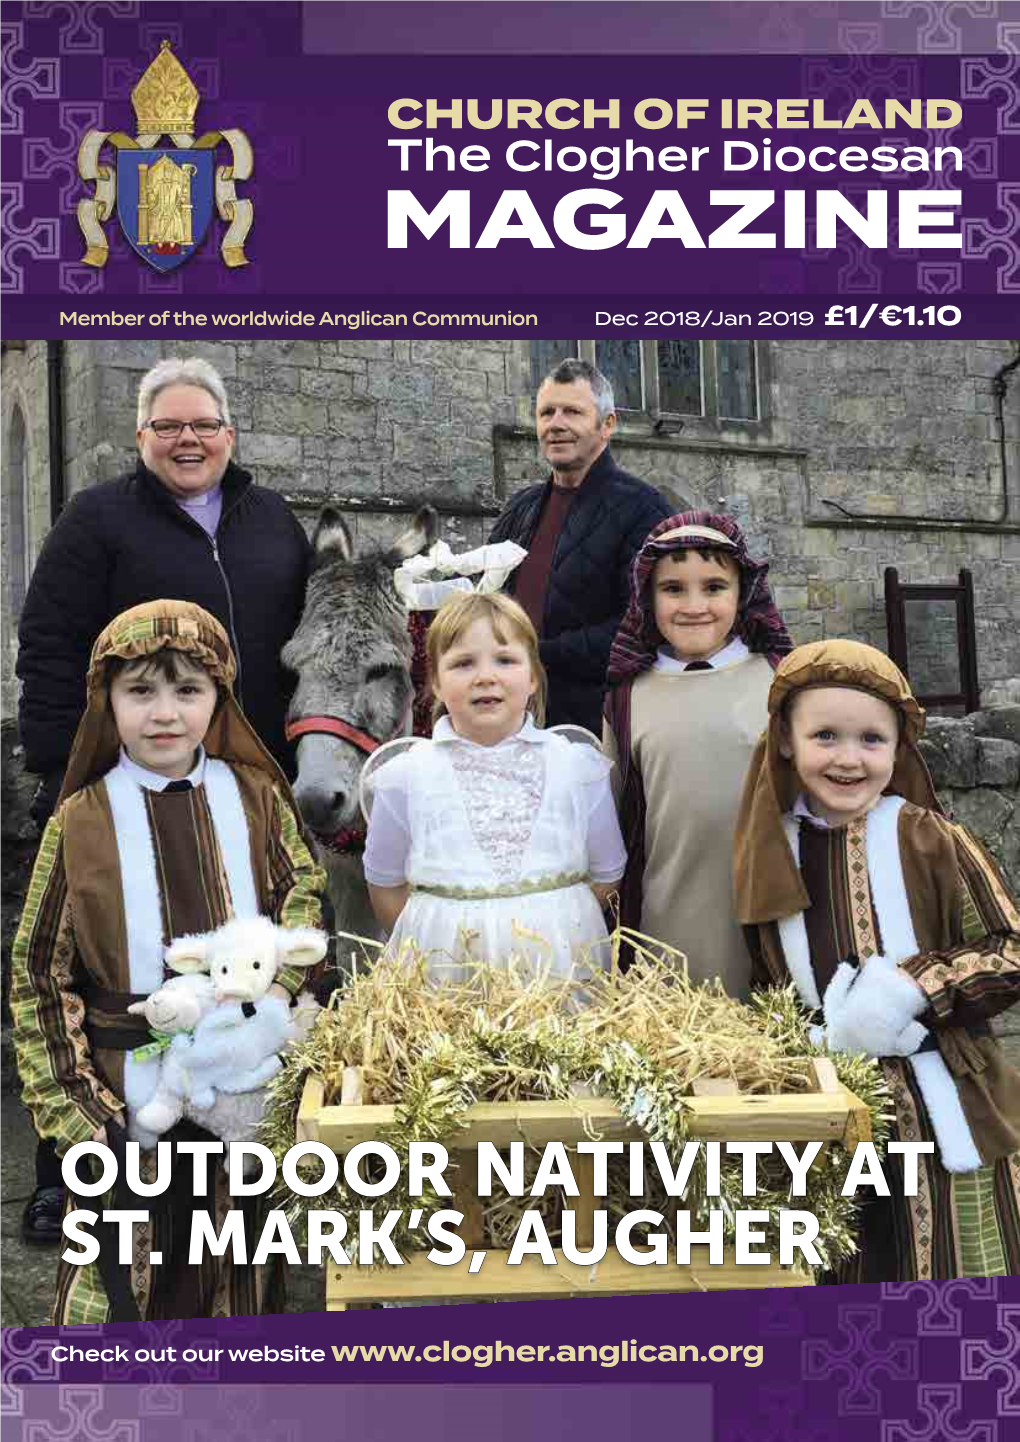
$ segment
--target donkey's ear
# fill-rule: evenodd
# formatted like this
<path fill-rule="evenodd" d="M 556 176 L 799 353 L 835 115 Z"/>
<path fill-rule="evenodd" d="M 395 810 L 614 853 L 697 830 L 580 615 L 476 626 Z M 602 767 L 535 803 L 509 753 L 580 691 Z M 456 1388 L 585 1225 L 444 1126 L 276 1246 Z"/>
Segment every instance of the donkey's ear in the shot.
<path fill-rule="evenodd" d="M 351 533 L 340 512 L 327 505 L 321 511 L 312 540 L 313 550 L 318 558 L 328 551 L 336 551 L 342 560 L 349 561 L 353 554 L 354 547 Z"/>
<path fill-rule="evenodd" d="M 424 506 L 415 513 L 410 527 L 395 539 L 391 549 L 391 557 L 397 564 L 429 548 L 437 538 L 439 529 L 437 512 L 432 506 Z"/>

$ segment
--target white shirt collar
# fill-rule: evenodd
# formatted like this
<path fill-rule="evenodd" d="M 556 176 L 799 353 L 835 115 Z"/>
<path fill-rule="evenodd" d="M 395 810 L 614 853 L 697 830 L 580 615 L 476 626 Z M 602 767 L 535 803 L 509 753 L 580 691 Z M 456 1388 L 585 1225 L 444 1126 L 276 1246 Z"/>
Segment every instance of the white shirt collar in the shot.
<path fill-rule="evenodd" d="M 818 830 L 836 830 L 841 829 L 848 823 L 842 823 L 838 826 L 833 826 L 823 818 L 818 816 L 811 810 L 806 793 L 802 790 L 798 795 L 792 809 L 791 813 L 794 818 L 806 821 Z M 863 815 L 867 817 L 885 798 L 883 794 L 877 798 Z M 856 817 L 855 820 L 860 821 L 861 817 Z"/>
<path fill-rule="evenodd" d="M 438 743 L 459 743 L 463 745 L 479 746 L 485 750 L 492 750 L 511 743 L 521 741 L 533 744 L 544 744 L 547 738 L 547 733 L 535 726 L 533 718 L 528 712 L 520 729 L 494 746 L 485 746 L 462 736 L 454 729 L 448 715 L 442 715 L 433 727 L 432 740 Z"/>
<path fill-rule="evenodd" d="M 197 764 L 185 778 L 168 777 L 143 767 L 131 759 L 122 745 L 118 765 L 138 786 L 148 790 L 161 792 L 176 779 L 188 780 L 194 788 L 203 783 L 206 758 L 205 748 L 200 745 L 197 749 Z"/>
<path fill-rule="evenodd" d="M 712 669 L 722 669 L 746 658 L 751 654 L 745 643 L 738 637 L 733 637 L 724 648 L 707 659 L 707 665 Z M 682 673 L 691 662 L 703 658 L 678 658 L 669 647 L 659 647 L 653 666 L 653 670 L 670 673 Z"/>
<path fill-rule="evenodd" d="M 791 813 L 794 818 L 806 821 L 817 829 L 822 830 L 832 829 L 828 822 L 811 811 L 805 791 L 801 791 L 796 798 Z"/>

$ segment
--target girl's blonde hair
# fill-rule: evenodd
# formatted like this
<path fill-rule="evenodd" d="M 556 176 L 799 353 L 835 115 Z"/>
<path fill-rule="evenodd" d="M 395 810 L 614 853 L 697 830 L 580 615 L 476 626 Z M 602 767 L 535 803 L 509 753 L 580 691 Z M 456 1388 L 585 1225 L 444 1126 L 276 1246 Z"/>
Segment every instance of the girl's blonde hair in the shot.
<path fill-rule="evenodd" d="M 516 601 L 503 593 L 483 594 L 465 592 L 448 599 L 438 610 L 428 629 L 427 648 L 430 675 L 435 678 L 441 657 L 456 644 L 475 621 L 483 619 L 488 622 L 498 642 L 503 645 L 512 639 L 522 644 L 526 650 L 536 688 L 527 705 L 537 725 L 542 726 L 545 720 L 547 677 L 540 658 L 538 637 L 526 612 Z M 445 707 L 437 696 L 433 709 L 433 723 L 445 713 Z"/>

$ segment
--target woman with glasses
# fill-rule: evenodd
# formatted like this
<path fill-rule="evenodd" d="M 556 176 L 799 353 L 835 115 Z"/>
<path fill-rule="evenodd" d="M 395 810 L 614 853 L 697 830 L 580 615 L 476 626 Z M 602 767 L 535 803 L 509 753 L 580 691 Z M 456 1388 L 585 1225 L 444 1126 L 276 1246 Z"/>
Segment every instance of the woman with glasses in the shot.
<path fill-rule="evenodd" d="M 224 380 L 207 360 L 163 359 L 142 378 L 138 393 L 136 438 L 139 456 L 133 472 L 78 491 L 48 535 L 31 578 L 19 628 L 19 725 L 28 770 L 43 776 L 33 806 L 33 817 L 41 828 L 54 807 L 85 696 L 85 680 L 93 642 L 115 616 L 139 603 L 166 598 L 196 603 L 214 615 L 227 630 L 238 665 L 235 693 L 258 736 L 291 776 L 294 768 L 282 727 L 293 681 L 278 659 L 300 618 L 310 557 L 310 543 L 280 494 L 257 484 L 233 459 L 236 436 Z M 58 1242 L 62 1201 L 58 1160 L 41 1154 L 37 1163 L 37 1187 L 24 1212 L 24 1239 L 42 1244 Z"/>

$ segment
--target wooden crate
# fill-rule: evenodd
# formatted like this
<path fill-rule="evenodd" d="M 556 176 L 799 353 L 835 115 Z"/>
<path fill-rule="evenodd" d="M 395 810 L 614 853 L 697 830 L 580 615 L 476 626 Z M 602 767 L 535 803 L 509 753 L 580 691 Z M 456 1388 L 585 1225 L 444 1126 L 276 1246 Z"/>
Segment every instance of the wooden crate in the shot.
<path fill-rule="evenodd" d="M 327 1266 L 327 1310 L 335 1311 L 372 1301 L 474 1299 L 502 1296 L 545 1298 L 580 1295 L 698 1291 L 760 1287 L 797 1287 L 813 1285 L 811 1273 L 799 1267 L 737 1265 L 729 1248 L 721 1266 L 702 1261 L 686 1266 L 637 1266 L 624 1260 L 611 1246 L 602 1262 L 590 1267 L 569 1262 L 557 1251 L 557 1266 L 549 1267 L 532 1255 L 507 1272 L 508 1252 L 484 1247 L 481 1205 L 473 1191 L 455 1183 L 451 1206 L 466 1216 L 459 1231 L 468 1249 L 461 1262 L 444 1268 L 428 1262 L 424 1253 L 414 1254 L 402 1267 Z M 849 1149 L 872 1136 L 868 1108 L 838 1082 L 832 1063 L 822 1057 L 806 1062 L 814 1083 L 814 1091 L 768 1096 L 741 1096 L 729 1082 L 698 1082 L 688 1100 L 688 1135 L 693 1139 L 727 1141 L 841 1142 Z M 480 1103 L 470 1109 L 450 1156 L 465 1177 L 475 1177 L 474 1152 L 481 1140 L 503 1147 L 520 1140 L 538 1149 L 555 1140 L 570 1145 L 593 1135 L 605 1140 L 645 1140 L 645 1134 L 605 1098 L 580 1097 L 567 1102 Z M 358 1143 L 373 1140 L 394 1121 L 393 1106 L 361 1104 L 357 1070 L 345 1074 L 340 1104 L 324 1105 L 322 1080 L 308 1077 L 298 1113 L 297 1141 L 319 1141 L 342 1155 Z M 582 1195 L 572 1200 L 578 1248 L 592 1245 L 595 1209 L 602 1204 L 593 1192 L 593 1157 L 573 1156 L 571 1165 Z M 472 1275 L 468 1269 L 473 1248 L 487 1250 L 484 1266 Z"/>

